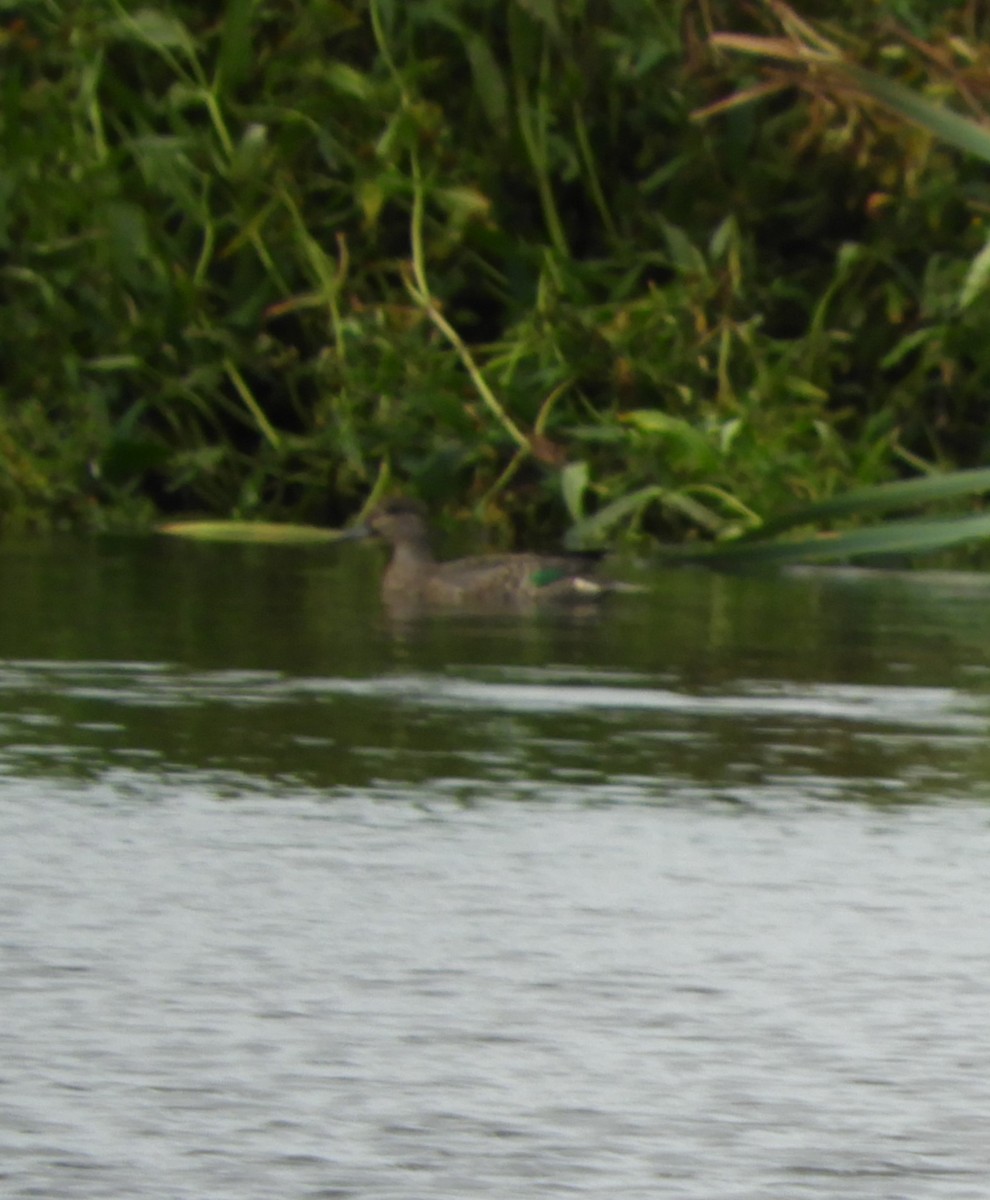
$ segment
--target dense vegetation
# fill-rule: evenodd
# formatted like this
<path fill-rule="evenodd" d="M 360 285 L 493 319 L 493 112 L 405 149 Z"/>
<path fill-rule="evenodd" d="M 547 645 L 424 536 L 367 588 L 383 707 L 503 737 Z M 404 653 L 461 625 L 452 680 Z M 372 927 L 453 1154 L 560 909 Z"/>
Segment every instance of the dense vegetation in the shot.
<path fill-rule="evenodd" d="M 142 523 L 165 511 L 335 521 L 355 511 L 375 488 L 394 480 L 439 508 L 479 508 L 492 522 L 560 529 L 562 493 L 573 514 L 631 496 L 627 511 L 667 538 L 723 533 L 789 506 L 931 467 L 976 465 L 987 458 L 990 312 L 970 269 L 987 240 L 990 170 L 878 106 L 711 41 L 713 32 L 784 36 L 794 15 L 773 0 L 228 0 L 226 6 L 42 0 L 2 25 L 0 512 L 5 525 Z M 965 2 L 804 3 L 800 12 L 848 58 L 973 113 L 990 103 L 990 15 Z M 739 93 L 748 102 L 704 111 Z"/>

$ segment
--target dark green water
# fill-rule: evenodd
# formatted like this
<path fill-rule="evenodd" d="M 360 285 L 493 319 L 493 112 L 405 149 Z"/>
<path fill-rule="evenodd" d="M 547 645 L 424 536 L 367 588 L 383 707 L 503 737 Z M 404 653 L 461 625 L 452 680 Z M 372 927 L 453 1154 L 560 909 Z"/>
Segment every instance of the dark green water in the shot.
<path fill-rule="evenodd" d="M 985 977 L 986 862 L 990 856 L 990 579 L 829 573 L 759 579 L 670 572 L 594 616 L 554 613 L 491 620 L 445 616 L 396 625 L 379 608 L 375 549 L 211 547 L 164 540 L 6 544 L 0 556 L 0 1182 L 9 1197 L 444 1197 L 552 1196 L 781 1198 L 982 1196 L 990 1160 L 982 1115 L 990 1104 L 990 1036 Z"/>
<path fill-rule="evenodd" d="M 648 596 L 622 597 L 594 617 L 551 612 L 525 617 L 437 617 L 411 624 L 391 624 L 377 602 L 378 555 L 364 547 L 314 550 L 205 546 L 165 541 L 52 543 L 3 551 L 0 602 L 0 669 L 8 771 L 52 771 L 94 779 L 111 765 L 136 761 L 160 771 L 240 771 L 255 782 L 286 780 L 321 789 L 360 787 L 387 779 L 418 784 L 446 778 L 500 780 L 513 792 L 577 777 L 592 786 L 634 776 L 652 799 L 681 784 L 719 790 L 786 785 L 789 774 L 839 798 L 935 800 L 941 793 L 982 795 L 990 764 L 982 736 L 990 665 L 990 582 L 979 578 L 836 574 L 752 579 L 676 571 L 657 577 Z"/>

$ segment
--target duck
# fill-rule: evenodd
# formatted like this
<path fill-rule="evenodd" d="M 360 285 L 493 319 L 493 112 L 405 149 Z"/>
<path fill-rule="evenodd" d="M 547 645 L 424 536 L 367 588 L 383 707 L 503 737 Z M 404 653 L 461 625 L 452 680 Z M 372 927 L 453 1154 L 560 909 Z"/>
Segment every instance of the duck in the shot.
<path fill-rule="evenodd" d="M 488 608 L 523 608 L 546 602 L 593 601 L 611 592 L 631 586 L 596 577 L 586 556 L 551 555 L 529 552 L 478 555 L 440 562 L 433 553 L 429 529 L 423 510 L 416 501 L 400 496 L 385 500 L 369 514 L 364 523 L 350 530 L 349 538 L 379 538 L 391 546 L 391 557 L 382 580 L 382 596 L 386 605 L 403 607 Z"/>

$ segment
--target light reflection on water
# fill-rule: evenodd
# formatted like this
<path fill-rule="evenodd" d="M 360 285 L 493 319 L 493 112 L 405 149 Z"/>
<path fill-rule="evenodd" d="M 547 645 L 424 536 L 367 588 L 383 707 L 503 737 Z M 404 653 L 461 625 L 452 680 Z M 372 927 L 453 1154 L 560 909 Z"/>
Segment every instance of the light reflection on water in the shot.
<path fill-rule="evenodd" d="M 428 673 L 391 672 L 363 678 L 296 676 L 270 670 L 190 670 L 167 664 L 9 661 L 0 665 L 1 729 L 0 772 L 55 774 L 103 781 L 152 768 L 160 778 L 197 778 L 205 786 L 252 790 L 270 781 L 337 795 L 423 787 L 429 794 L 607 801 L 691 801 L 707 794 L 760 804 L 772 796 L 907 801 L 980 795 L 987 761 L 988 702 L 984 694 L 947 686 L 735 680 L 732 689 L 677 686 L 677 680 L 591 669 L 485 667 Z"/>
<path fill-rule="evenodd" d="M 983 1117 L 990 1099 L 983 921 L 988 814 L 973 804 L 896 811 L 802 802 L 754 811 L 710 804 L 592 806 L 563 799 L 507 807 L 495 798 L 466 808 L 429 795 L 328 802 L 317 795 L 253 796 L 225 805 L 192 788 L 162 787 L 149 778 L 126 794 L 40 795 L 18 787 L 5 800 L 0 836 L 11 854 L 4 870 L 2 1088 L 5 1194 L 69 1196 L 484 1195 L 859 1196 L 976 1196 L 990 1164 Z"/>
<path fill-rule="evenodd" d="M 73 655 L 52 654 L 52 623 L 0 643 L 0 1175 L 4 1197 L 450 1197 L 562 1196 L 752 1198 L 983 1197 L 990 1159 L 985 1130 L 990 1091 L 984 915 L 990 840 L 985 662 L 973 653 L 983 618 L 979 592 L 968 609 L 882 595 L 880 621 L 867 591 L 819 601 L 823 614 L 845 604 L 841 647 L 825 636 L 813 659 L 770 644 L 784 604 L 805 615 L 819 593 L 763 590 L 690 580 L 665 606 L 685 622 L 655 656 L 644 607 L 599 630 L 428 625 L 394 632 L 291 622 L 305 600 L 306 558 L 271 587 L 264 558 L 245 558 L 237 592 L 278 613 L 278 649 L 243 615 L 242 639 L 169 659 L 179 611 L 188 649 L 217 612 L 215 595 L 191 569 L 182 593 L 149 600 L 141 568 L 135 605 Z M 92 603 L 102 602 L 98 564 L 89 563 Z"/>

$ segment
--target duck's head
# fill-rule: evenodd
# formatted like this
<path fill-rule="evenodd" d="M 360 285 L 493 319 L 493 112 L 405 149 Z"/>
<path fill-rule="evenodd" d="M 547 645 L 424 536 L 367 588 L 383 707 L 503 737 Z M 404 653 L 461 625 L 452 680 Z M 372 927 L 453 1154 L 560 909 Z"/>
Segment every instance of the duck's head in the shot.
<path fill-rule="evenodd" d="M 352 531 L 353 537 L 377 537 L 392 544 L 409 543 L 424 543 L 429 539 L 424 511 L 418 503 L 405 497 L 395 497 L 383 501 L 368 516 L 363 524 Z"/>

